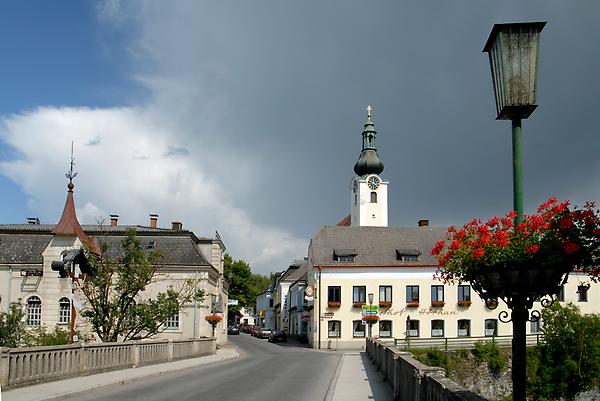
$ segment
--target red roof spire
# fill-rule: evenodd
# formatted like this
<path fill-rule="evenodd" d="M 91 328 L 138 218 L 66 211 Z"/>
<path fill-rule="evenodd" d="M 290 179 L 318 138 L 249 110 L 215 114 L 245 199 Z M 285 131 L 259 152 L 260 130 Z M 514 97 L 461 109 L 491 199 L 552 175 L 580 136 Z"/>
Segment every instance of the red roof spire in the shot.
<path fill-rule="evenodd" d="M 67 186 L 68 190 L 67 198 L 61 218 L 59 222 L 51 232 L 52 234 L 59 235 L 66 235 L 78 237 L 86 249 L 96 255 L 100 255 L 100 249 L 97 241 L 90 238 L 85 234 L 77 218 L 74 204 L 73 191 L 74 186 L 73 181 L 77 174 L 78 173 L 73 173 L 74 160 L 73 153 L 73 145 L 72 143 L 71 158 L 71 166 L 70 170 L 66 175 L 69 180 L 69 182 Z"/>

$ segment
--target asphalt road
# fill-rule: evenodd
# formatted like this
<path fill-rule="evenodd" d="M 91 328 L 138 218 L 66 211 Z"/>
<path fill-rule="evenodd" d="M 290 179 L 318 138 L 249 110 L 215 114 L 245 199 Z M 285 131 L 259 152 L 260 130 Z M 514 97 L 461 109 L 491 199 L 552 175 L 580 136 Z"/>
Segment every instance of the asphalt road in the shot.
<path fill-rule="evenodd" d="M 97 390 L 75 399 L 89 401 L 111 400 L 176 401 L 194 400 L 203 401 L 232 401 L 236 400 L 251 401 L 317 401 L 324 400 L 341 357 L 340 353 L 314 351 L 310 349 L 281 344 L 272 344 L 245 334 L 237 336 L 229 336 L 229 342 L 238 348 L 241 357 L 236 359 L 163 375 L 134 382 Z"/>

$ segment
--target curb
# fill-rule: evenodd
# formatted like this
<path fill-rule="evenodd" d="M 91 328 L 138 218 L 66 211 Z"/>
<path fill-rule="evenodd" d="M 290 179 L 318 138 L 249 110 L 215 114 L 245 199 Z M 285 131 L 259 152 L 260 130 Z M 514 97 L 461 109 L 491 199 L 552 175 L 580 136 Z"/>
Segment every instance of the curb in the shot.
<path fill-rule="evenodd" d="M 340 374 L 343 361 L 345 357 L 345 353 L 342 353 L 342 355 L 339 362 L 334 375 L 329 385 L 324 401 L 331 401 L 334 395 L 337 382 Z"/>

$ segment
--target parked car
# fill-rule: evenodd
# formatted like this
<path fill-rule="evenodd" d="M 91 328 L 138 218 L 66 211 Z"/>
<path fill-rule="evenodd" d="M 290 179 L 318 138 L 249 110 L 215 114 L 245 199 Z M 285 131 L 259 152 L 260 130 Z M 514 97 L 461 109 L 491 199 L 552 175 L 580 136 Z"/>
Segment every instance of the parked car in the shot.
<path fill-rule="evenodd" d="M 269 336 L 272 332 L 272 330 L 268 328 L 260 328 L 256 333 L 256 337 L 261 338 L 268 338 Z"/>
<path fill-rule="evenodd" d="M 232 325 L 228 327 L 227 334 L 230 335 L 239 335 L 240 333 L 239 327 L 236 325 Z"/>
<path fill-rule="evenodd" d="M 287 334 L 283 331 L 275 331 L 277 332 L 273 332 L 269 335 L 268 340 L 270 342 L 286 342 L 287 340 Z"/>

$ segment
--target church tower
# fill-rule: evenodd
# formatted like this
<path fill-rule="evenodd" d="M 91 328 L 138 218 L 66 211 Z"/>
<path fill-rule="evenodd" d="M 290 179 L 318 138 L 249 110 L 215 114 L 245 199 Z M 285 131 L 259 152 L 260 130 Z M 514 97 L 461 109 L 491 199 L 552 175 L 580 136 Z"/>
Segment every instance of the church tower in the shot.
<path fill-rule="evenodd" d="M 382 180 L 379 175 L 384 170 L 384 166 L 378 155 L 376 145 L 376 133 L 371 117 L 371 106 L 367 106 L 367 118 L 362 135 L 362 149 L 359 158 L 354 167 L 354 171 L 357 175 L 352 179 L 351 188 L 351 226 L 363 226 L 388 227 L 388 212 L 387 189 L 388 182 Z"/>

